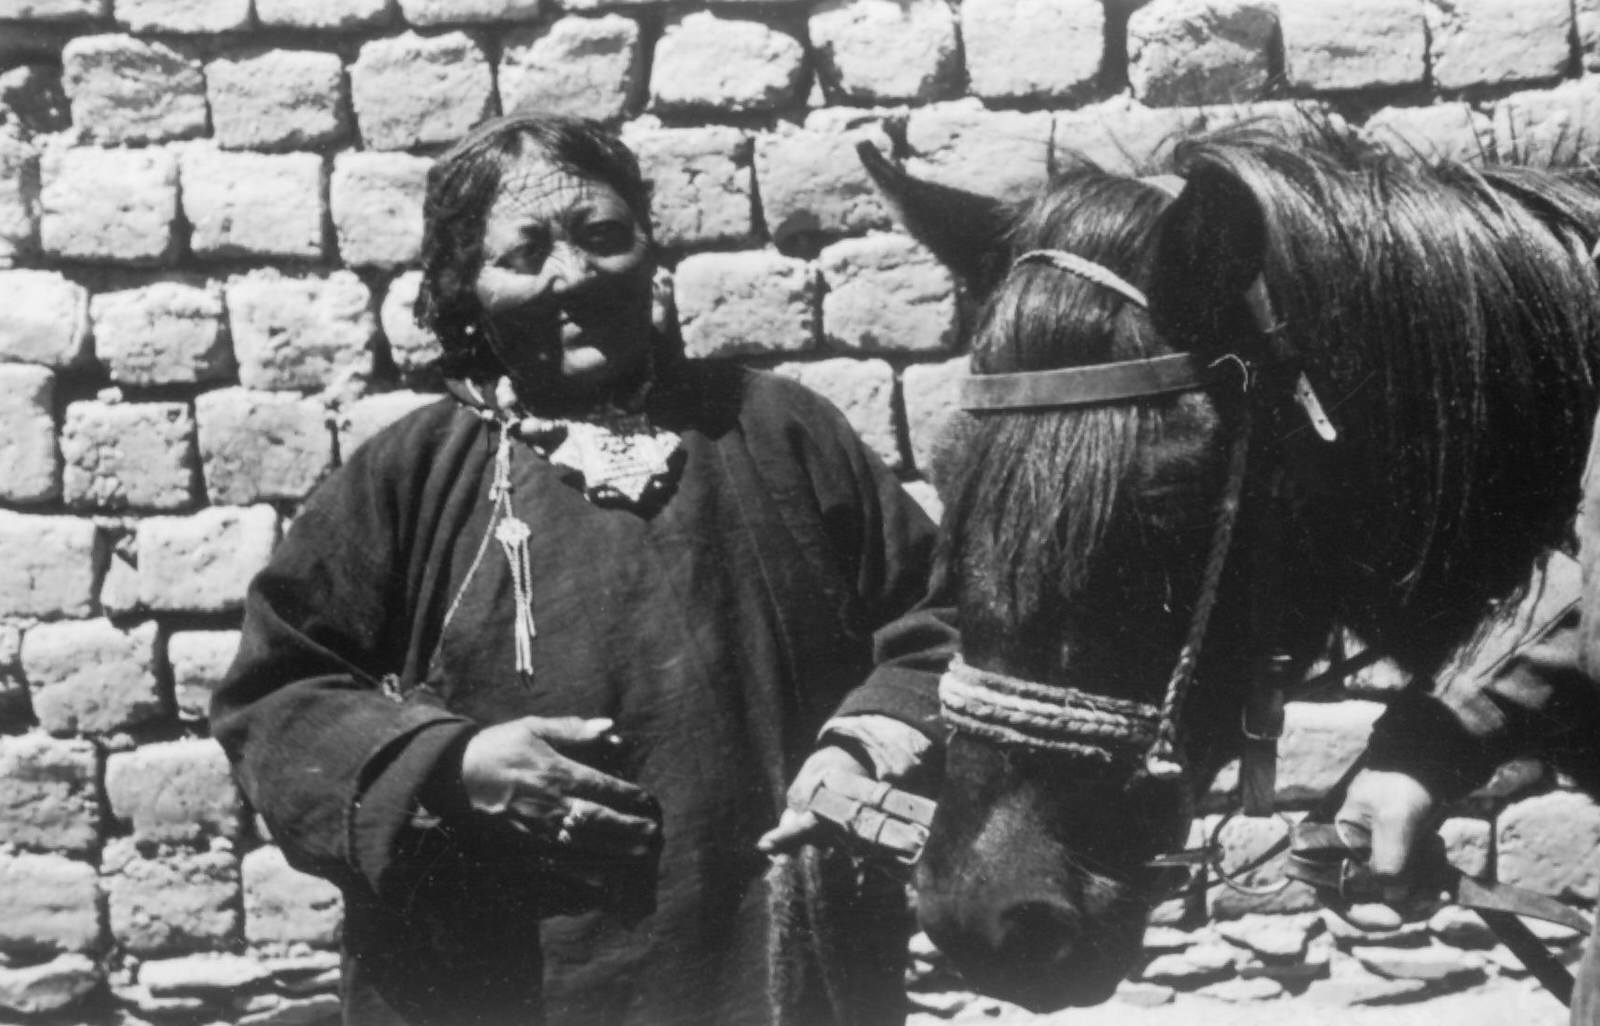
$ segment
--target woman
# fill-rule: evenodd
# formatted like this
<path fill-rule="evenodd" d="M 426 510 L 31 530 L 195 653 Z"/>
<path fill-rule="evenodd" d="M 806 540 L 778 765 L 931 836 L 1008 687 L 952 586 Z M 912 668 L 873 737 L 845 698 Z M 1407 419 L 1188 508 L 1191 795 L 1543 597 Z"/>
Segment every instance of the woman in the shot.
<path fill-rule="evenodd" d="M 429 175 L 419 321 L 439 337 L 453 397 L 406 418 L 357 451 L 311 498 L 248 597 L 241 650 L 213 705 L 212 728 L 233 759 L 241 785 L 294 865 L 339 883 L 346 897 L 345 1021 L 350 1023 L 734 1023 L 898 1020 L 903 934 L 899 888 L 814 894 L 812 903 L 860 913 L 860 922 L 838 924 L 851 966 L 806 957 L 793 907 L 766 885 L 770 853 L 792 851 L 815 832 L 803 798 L 826 771 L 900 779 L 924 759 L 938 706 L 922 675 L 891 664 L 872 671 L 871 632 L 909 609 L 924 592 L 933 526 L 831 407 L 795 384 L 768 374 L 686 360 L 652 324 L 653 253 L 646 190 L 631 152 L 594 123 L 517 114 L 483 124 L 442 157 Z M 859 998 L 829 1002 L 845 969 Z"/>

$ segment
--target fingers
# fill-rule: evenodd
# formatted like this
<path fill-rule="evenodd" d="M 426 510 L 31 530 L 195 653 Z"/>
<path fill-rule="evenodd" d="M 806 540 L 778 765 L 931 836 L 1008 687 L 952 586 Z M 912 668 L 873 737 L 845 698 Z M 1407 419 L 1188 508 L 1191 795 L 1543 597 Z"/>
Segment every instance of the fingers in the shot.
<path fill-rule="evenodd" d="M 608 718 L 550 717 L 529 716 L 517 721 L 531 734 L 558 748 L 583 745 L 596 742 L 614 728 L 614 722 Z"/>
<path fill-rule="evenodd" d="M 1415 857 L 1418 845 L 1434 814 L 1436 803 L 1431 794 L 1416 780 L 1400 772 L 1364 770 L 1353 780 L 1345 801 L 1335 819 L 1341 838 L 1354 850 L 1367 850 L 1368 869 L 1381 887 L 1385 901 L 1403 901 L 1408 894 L 1407 871 Z"/>
<path fill-rule="evenodd" d="M 660 832 L 657 820 L 646 816 L 631 815 L 581 798 L 567 799 L 564 812 L 552 841 L 559 846 L 588 854 L 620 857 L 641 858 L 646 856 L 658 845 Z"/>
<path fill-rule="evenodd" d="M 781 815 L 779 824 L 757 840 L 757 850 L 764 854 L 771 855 L 792 853 L 805 844 L 814 842 L 822 832 L 822 823 L 813 812 L 788 809 Z"/>

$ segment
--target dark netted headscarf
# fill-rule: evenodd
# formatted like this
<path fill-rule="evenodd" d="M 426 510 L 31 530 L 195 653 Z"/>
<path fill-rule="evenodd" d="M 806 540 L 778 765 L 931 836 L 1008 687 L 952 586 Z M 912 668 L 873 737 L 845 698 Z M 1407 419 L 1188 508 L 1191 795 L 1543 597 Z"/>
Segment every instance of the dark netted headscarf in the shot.
<path fill-rule="evenodd" d="M 564 170 L 611 185 L 629 205 L 645 232 L 650 233 L 649 193 L 635 156 L 612 131 L 594 121 L 525 111 L 484 121 L 441 156 L 427 175 L 422 252 L 422 280 L 413 309 L 417 324 L 436 335 L 444 351 L 437 364 L 444 376 L 456 378 L 491 376 L 501 371 L 480 330 L 481 308 L 473 288 L 482 265 L 483 236 L 487 219 L 506 171 L 530 154 L 545 157 Z"/>

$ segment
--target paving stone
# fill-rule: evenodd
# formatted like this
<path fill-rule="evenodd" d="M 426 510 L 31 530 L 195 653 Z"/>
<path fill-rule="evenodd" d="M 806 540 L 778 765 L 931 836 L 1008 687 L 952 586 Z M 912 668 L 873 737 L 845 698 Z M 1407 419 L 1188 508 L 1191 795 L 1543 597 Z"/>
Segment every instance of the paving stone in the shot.
<path fill-rule="evenodd" d="M 961 32 L 971 93 L 986 100 L 1059 100 L 1092 84 L 1101 69 L 1105 38 L 1105 11 L 1099 0 L 964 0 L 961 6 Z"/>
<path fill-rule="evenodd" d="M 841 411 L 852 428 L 869 448 L 893 470 L 903 464 L 893 417 L 894 371 L 887 361 L 872 359 L 836 358 L 809 362 L 794 362 L 777 365 L 775 371 L 800 382 L 827 399 Z"/>
<path fill-rule="evenodd" d="M 692 356 L 741 356 L 762 353 L 792 353 L 815 346 L 817 290 L 816 273 L 809 263 L 762 250 L 736 253 L 707 253 L 686 257 L 675 271 L 675 295 L 686 351 Z"/>
<path fill-rule="evenodd" d="M 213 951 L 213 954 L 194 954 L 173 959 L 151 959 L 139 966 L 139 982 L 159 997 L 177 994 L 202 994 L 207 991 L 235 991 L 272 978 L 272 970 L 255 957 Z"/>
<path fill-rule="evenodd" d="M 762 212 L 769 236 L 780 247 L 799 237 L 818 232 L 825 236 L 859 233 L 893 226 L 889 209 L 866 172 L 856 152 L 857 142 L 870 141 L 884 154 L 891 152 L 891 142 L 879 123 L 872 120 L 847 131 L 787 128 L 755 136 L 755 168 L 762 204 Z"/>
<path fill-rule="evenodd" d="M 193 722 L 203 722 L 208 718 L 211 697 L 223 679 L 239 647 L 239 632 L 235 630 L 181 630 L 170 634 L 167 643 L 167 657 L 172 670 L 175 700 L 180 718 Z"/>
<path fill-rule="evenodd" d="M 257 19 L 263 27 L 279 27 L 303 29 L 344 30 L 386 25 L 391 22 L 394 12 L 391 0 L 253 0 Z"/>
<path fill-rule="evenodd" d="M 1276 4 L 1258 0 L 1156 0 L 1135 11 L 1128 20 L 1128 76 L 1133 95 L 1143 102 L 1160 106 L 1228 102 L 1254 98 L 1268 87 L 1273 70 L 1271 49 L 1277 29 Z"/>
<path fill-rule="evenodd" d="M 349 66 L 351 97 L 361 137 L 367 149 L 398 149 L 454 141 L 491 112 L 494 91 L 491 68 L 481 48 L 465 33 L 453 32 L 425 38 L 411 33 L 364 43 L 355 62 Z"/>
<path fill-rule="evenodd" d="M 417 26 L 519 20 L 528 20 L 538 16 L 543 0 L 398 0 L 400 9 L 407 23 Z"/>
<path fill-rule="evenodd" d="M 960 380 L 969 372 L 969 357 L 961 356 L 939 363 L 907 365 L 902 374 L 902 386 L 913 466 L 937 485 L 941 484 L 934 470 L 934 454 L 937 440 L 953 417 L 959 415 Z"/>
<path fill-rule="evenodd" d="M 103 19 L 110 16 L 111 0 L 0 0 L 0 19 L 47 22 Z"/>
<path fill-rule="evenodd" d="M 209 34 L 243 30 L 250 27 L 251 0 L 116 0 L 114 8 L 117 22 L 132 33 L 163 33 Z"/>
<path fill-rule="evenodd" d="M 101 862 L 101 884 L 106 897 L 110 927 L 114 939 L 130 953 L 142 957 L 223 949 L 240 938 L 240 883 L 237 859 L 225 847 L 201 852 L 165 848 L 148 855 L 130 838 L 115 838 L 107 842 Z M 147 961 L 141 966 L 141 980 L 146 986 L 153 962 Z"/>
<path fill-rule="evenodd" d="M 343 915 L 342 899 L 338 888 L 325 880 L 299 872 L 288 865 L 281 851 L 274 846 L 264 846 L 245 855 L 241 862 L 244 902 L 246 940 L 253 945 L 276 944 L 304 944 L 324 948 L 337 945 L 341 935 Z"/>
<path fill-rule="evenodd" d="M 16 847 L 81 855 L 93 852 L 100 844 L 101 807 L 98 794 L 100 761 L 97 749 L 90 741 L 52 738 L 42 733 L 0 737 L 0 779 L 6 782 L 0 793 L 0 836 Z M 0 915 L 0 921 L 12 918 Z"/>
<path fill-rule="evenodd" d="M 1313 0 L 1282 0 L 1278 5 L 1284 50 L 1285 72 L 1291 84 L 1308 89 L 1343 90 L 1380 88 L 1422 84 L 1428 70 L 1429 41 L 1423 6 L 1398 0 L 1355 0 L 1335 6 Z"/>
<path fill-rule="evenodd" d="M 621 118 L 637 104 L 644 91 L 644 53 L 638 21 L 620 14 L 609 13 L 591 17 L 566 16 L 549 23 L 515 29 L 503 36 L 497 79 L 503 109 L 512 110 L 525 106 L 549 112 L 606 121 Z"/>
<path fill-rule="evenodd" d="M 958 94 L 962 83 L 962 64 L 954 10 L 941 0 L 826 0 L 810 9 L 808 32 L 819 78 L 827 94 L 838 102 L 857 104 L 894 103 L 924 103 Z"/>
<path fill-rule="evenodd" d="M 1317 1004 L 1355 1007 L 1386 1004 L 1417 998 L 1428 989 L 1428 983 L 1418 979 L 1389 979 L 1371 972 L 1349 957 L 1334 958 L 1331 965 L 1329 978 L 1314 985 L 1306 994 L 1306 1000 Z"/>
<path fill-rule="evenodd" d="M 1285 986 L 1277 980 L 1263 976 L 1230 979 L 1204 985 L 1196 989 L 1195 994 L 1206 998 L 1232 1003 L 1243 1003 L 1272 1000 L 1283 996 L 1286 992 Z"/>
<path fill-rule="evenodd" d="M 1313 936 L 1322 930 L 1321 920 L 1314 914 L 1291 915 L 1245 915 L 1236 920 L 1219 922 L 1214 926 L 1217 934 L 1228 941 L 1249 950 L 1263 960 L 1273 962 L 1297 962 L 1304 958 Z"/>
<path fill-rule="evenodd" d="M 270 506 L 259 505 L 246 508 L 207 508 L 185 517 L 150 517 L 140 521 L 137 539 L 139 597 L 142 605 L 155 611 L 211 613 L 237 610 L 241 606 L 248 581 L 266 565 L 278 534 L 277 515 Z"/>
<path fill-rule="evenodd" d="M 44 618 L 89 616 L 93 608 L 97 560 L 100 554 L 100 539 L 93 522 L 75 517 L 35 516 L 0 509 L 0 564 L 10 571 L 0 577 L 0 616 L 40 617 Z"/>
<path fill-rule="evenodd" d="M 83 147 L 49 150 L 41 157 L 40 244 L 45 254 L 62 259 L 145 265 L 171 262 L 177 257 L 180 245 L 175 229 L 178 212 L 178 165 L 173 153 L 160 149 L 115 150 Z"/>
<path fill-rule="evenodd" d="M 89 294 L 83 287 L 53 271 L 37 270 L 0 270 L 0 360 L 25 362 L 61 369 L 71 368 L 88 360 Z"/>
<path fill-rule="evenodd" d="M 215 142 L 224 149 L 280 150 L 315 149 L 338 143 L 351 129 L 345 94 L 343 65 L 337 53 L 258 46 L 227 53 L 204 67 Z"/>
<path fill-rule="evenodd" d="M 1393 146 L 1401 152 L 1448 159 L 1465 160 L 1480 159 L 1493 143 L 1493 130 L 1491 117 L 1462 102 L 1449 102 L 1420 107 L 1387 107 L 1371 115 L 1362 126 L 1363 133 Z"/>
<path fill-rule="evenodd" d="M 1229 977 L 1234 973 L 1235 952 L 1226 945 L 1216 942 L 1202 942 L 1191 946 L 1184 951 L 1159 955 L 1148 963 L 1138 975 L 1140 981 L 1190 988 L 1204 983 Z"/>
<path fill-rule="evenodd" d="M 338 994 L 324 993 L 301 998 L 292 998 L 275 995 L 262 995 L 255 1001 L 265 1006 L 257 1010 L 254 1004 L 248 1014 L 242 1015 L 237 1021 L 237 1026 L 307 1026 L 337 1020 L 342 1005 Z"/>
<path fill-rule="evenodd" d="M 11 267 L 35 254 L 39 247 L 38 232 L 40 181 L 38 153 L 17 127 L 0 124 L 0 269 Z"/>
<path fill-rule="evenodd" d="M 650 75 L 651 108 L 661 111 L 690 111 L 711 109 L 732 114 L 779 110 L 802 99 L 807 81 L 804 46 L 790 33 L 757 20 L 727 16 L 709 11 L 692 11 L 671 16 L 655 46 Z"/>
<path fill-rule="evenodd" d="M 243 821 L 242 799 L 224 752 L 214 740 L 188 738 L 175 741 L 145 744 L 132 751 L 109 754 L 106 764 L 105 788 L 112 815 L 122 824 L 131 824 L 133 840 L 141 844 L 197 844 L 213 837 L 237 837 Z"/>
<path fill-rule="evenodd" d="M 1404 980 L 1421 980 L 1428 983 L 1457 985 L 1480 981 L 1485 977 L 1482 963 L 1455 948 L 1435 942 L 1423 947 L 1413 948 L 1398 948 L 1382 946 L 1356 946 L 1350 953 L 1368 970 L 1389 979 Z"/>
<path fill-rule="evenodd" d="M 1277 792 L 1279 802 L 1295 803 L 1315 800 L 1331 789 L 1366 747 L 1372 724 L 1384 708 L 1380 703 L 1354 700 L 1331 703 L 1291 702 L 1286 704 L 1284 733 L 1279 746 Z"/>
<path fill-rule="evenodd" d="M 852 351 L 926 354 L 947 351 L 956 344 L 959 327 L 955 278 L 928 250 L 909 236 L 882 233 L 837 242 L 822 250 L 817 259 L 825 290 L 822 299 L 823 343 Z"/>
<path fill-rule="evenodd" d="M 268 257 L 312 260 L 324 255 L 324 167 L 322 157 L 313 153 L 268 154 L 224 152 L 196 146 L 183 151 L 181 162 L 184 213 L 191 226 L 190 247 L 198 257 Z"/>
<path fill-rule="evenodd" d="M 392 361 L 403 376 L 413 375 L 427 371 L 442 354 L 442 348 L 433 334 L 417 324 L 413 312 L 417 293 L 421 280 L 421 272 L 412 271 L 401 274 L 391 281 L 383 299 L 379 317 Z"/>
<path fill-rule="evenodd" d="M 100 944 L 103 933 L 97 893 L 97 875 L 93 865 L 56 854 L 0 852 L 0 951 L 28 953 L 94 951 Z"/>
<path fill-rule="evenodd" d="M 241 385 L 253 389 L 337 389 L 365 382 L 372 374 L 372 345 L 377 334 L 371 294 L 359 277 L 346 270 L 290 277 L 268 267 L 230 278 L 224 288 Z"/>
<path fill-rule="evenodd" d="M 153 621 L 122 629 L 103 619 L 40 624 L 25 632 L 22 644 L 22 665 L 33 690 L 33 706 L 42 729 L 57 734 L 82 733 L 105 734 L 122 731 L 160 717 L 165 710 L 155 670 L 157 626 Z"/>
<path fill-rule="evenodd" d="M 623 128 L 623 138 L 638 157 L 642 173 L 651 190 L 651 212 L 656 242 L 665 247 L 748 242 L 753 238 L 751 159 L 750 139 L 740 130 L 722 126 L 679 128 L 638 127 L 639 122 L 631 122 Z"/>
<path fill-rule="evenodd" d="M 978 104 L 965 100 L 913 109 L 906 123 L 906 138 L 913 155 L 906 161 L 906 169 L 915 176 L 980 193 L 1015 200 L 1033 197 L 1048 180 L 1052 127 L 1051 116 L 1046 112 L 988 111 Z"/>
<path fill-rule="evenodd" d="M 1600 78 L 1587 77 L 1548 89 L 1523 91 L 1510 94 L 1496 103 L 1492 110 L 1494 130 L 1494 152 L 1503 158 L 1512 158 L 1537 166 L 1600 160 L 1600 136 L 1590 127 L 1600 122 Z"/>
<path fill-rule="evenodd" d="M 0 1007 L 27 1015 L 43 1015 L 64 1010 L 76 1004 L 99 986 L 104 977 L 96 963 L 85 955 L 73 953 L 60 955 L 46 962 L 27 966 L 11 967 L 0 964 Z"/>
<path fill-rule="evenodd" d="M 341 258 L 346 265 L 392 268 L 417 263 L 423 236 L 423 204 L 430 159 L 399 153 L 350 151 L 336 155 L 330 180 L 330 205 Z"/>
<path fill-rule="evenodd" d="M 224 312 L 221 282 L 173 278 L 134 288 L 96 294 L 89 303 L 93 322 L 95 355 L 116 383 L 140 386 L 203 383 L 232 377 L 236 369 L 224 330 Z"/>
<path fill-rule="evenodd" d="M 1593 902 L 1600 893 L 1600 815 L 1600 806 L 1587 796 L 1577 792 L 1556 791 L 1519 800 L 1501 811 L 1496 821 L 1497 880 L 1558 897 Z"/>
<path fill-rule="evenodd" d="M 347 406 L 340 413 L 338 419 L 339 452 L 345 461 L 358 447 L 393 423 L 419 409 L 437 403 L 440 398 L 439 394 L 402 390 L 363 397 Z"/>
<path fill-rule="evenodd" d="M 1175 988 L 1163 985 L 1136 981 L 1123 981 L 1118 987 L 1114 996 L 1117 1001 L 1137 1007 L 1150 1008 L 1171 1004 L 1176 994 Z"/>
<path fill-rule="evenodd" d="M 1456 0 L 1447 4 L 1429 4 L 1424 7 L 1428 20 L 1432 83 L 1436 89 L 1450 90 L 1561 77 L 1570 58 L 1570 37 L 1573 31 L 1572 10 L 1569 0 Z"/>
<path fill-rule="evenodd" d="M 56 375 L 49 369 L 37 366 L 0 364 L 0 465 L 7 469 L 0 479 L 0 501 L 22 505 L 46 502 L 59 498 L 61 491 L 60 455 L 57 449 L 54 410 Z"/>
<path fill-rule="evenodd" d="M 326 407 L 320 400 L 289 394 L 230 388 L 207 393 L 196 398 L 196 414 L 199 424 L 199 448 L 207 496 L 214 505 L 244 505 L 274 499 L 302 500 L 332 468 L 334 460 L 333 436 Z"/>
<path fill-rule="evenodd" d="M 49 65 L 33 64 L 14 67 L 0 74 L 0 103 L 28 134 L 53 133 L 70 127 L 69 105 L 62 85 L 60 68 Z"/>
<path fill-rule="evenodd" d="M 202 67 L 190 50 L 179 44 L 120 35 L 93 35 L 74 38 L 62 48 L 63 84 L 70 101 L 73 124 L 91 140 L 108 145 L 129 145 L 203 136 L 207 128 L 207 108 Z"/>
<path fill-rule="evenodd" d="M 1491 949 L 1497 942 L 1496 935 L 1476 912 L 1459 906 L 1446 905 L 1428 919 L 1429 932 L 1452 948 Z"/>
<path fill-rule="evenodd" d="M 60 441 L 64 465 L 62 491 L 65 502 L 74 507 L 102 510 L 176 511 L 192 505 L 197 497 L 193 417 L 186 402 L 105 403 L 96 400 L 68 404 Z"/>

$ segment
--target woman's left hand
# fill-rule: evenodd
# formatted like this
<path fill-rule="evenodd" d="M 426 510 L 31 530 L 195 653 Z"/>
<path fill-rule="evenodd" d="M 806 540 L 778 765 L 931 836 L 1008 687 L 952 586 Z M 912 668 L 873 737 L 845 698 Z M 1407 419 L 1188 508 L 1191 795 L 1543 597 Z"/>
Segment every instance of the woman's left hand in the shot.
<path fill-rule="evenodd" d="M 757 843 L 758 850 L 769 855 L 790 853 L 808 843 L 817 843 L 825 834 L 825 825 L 809 807 L 810 800 L 824 778 L 838 774 L 854 775 L 869 781 L 876 780 L 873 772 L 845 749 L 836 745 L 819 748 L 805 761 L 787 792 L 787 807 L 781 816 L 779 824 L 760 838 Z"/>

